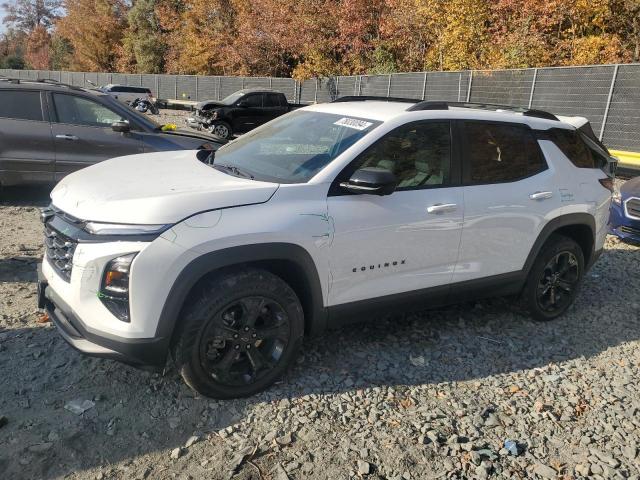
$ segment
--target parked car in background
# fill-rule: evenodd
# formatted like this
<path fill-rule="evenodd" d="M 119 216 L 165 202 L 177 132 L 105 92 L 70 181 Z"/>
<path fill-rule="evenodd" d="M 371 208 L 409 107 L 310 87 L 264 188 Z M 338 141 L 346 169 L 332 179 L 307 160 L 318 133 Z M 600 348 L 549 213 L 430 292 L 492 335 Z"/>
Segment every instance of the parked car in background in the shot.
<path fill-rule="evenodd" d="M 186 119 L 187 124 L 193 128 L 207 130 L 221 138 L 228 139 L 234 134 L 247 132 L 279 116 L 303 106 L 303 105 L 289 103 L 283 93 L 270 90 L 258 89 L 244 89 L 236 92 L 219 101 L 204 101 L 197 104 L 194 115 Z"/>
<path fill-rule="evenodd" d="M 610 210 L 610 217 L 609 221 L 610 233 L 619 237 L 620 239 L 640 243 L 640 176 L 627 181 L 617 190 L 614 193 Z"/>
<path fill-rule="evenodd" d="M 0 186 L 53 183 L 58 181 L 71 172 L 109 158 L 132 154 L 157 151 L 204 149 L 217 149 L 224 141 L 203 133 L 176 130 L 175 126 L 163 126 L 104 93 L 49 81 L 15 80 L 0 77 Z"/>
<path fill-rule="evenodd" d="M 516 295 L 533 318 L 544 322 L 562 315 L 572 304 L 586 273 L 603 251 L 613 182 L 609 155 L 595 143 L 587 143 L 575 127 L 546 112 L 505 107 L 498 111 L 484 105 L 358 98 L 310 106 L 280 117 L 216 151 L 159 153 L 111 160 L 66 177 L 51 193 L 52 205 L 43 211 L 46 251 L 39 276 L 39 301 L 68 343 L 87 354 L 164 368 L 169 351 L 186 383 L 202 394 L 222 399 L 250 395 L 272 385 L 294 361 L 304 337 L 353 320 L 499 295 Z M 584 159 L 578 152 L 594 150 Z"/>
<path fill-rule="evenodd" d="M 99 88 L 100 91 L 111 96 L 119 101 L 130 104 L 138 98 L 145 99 L 153 103 L 155 102 L 155 98 L 149 88 L 144 87 L 130 86 L 114 84 L 109 84 Z"/>

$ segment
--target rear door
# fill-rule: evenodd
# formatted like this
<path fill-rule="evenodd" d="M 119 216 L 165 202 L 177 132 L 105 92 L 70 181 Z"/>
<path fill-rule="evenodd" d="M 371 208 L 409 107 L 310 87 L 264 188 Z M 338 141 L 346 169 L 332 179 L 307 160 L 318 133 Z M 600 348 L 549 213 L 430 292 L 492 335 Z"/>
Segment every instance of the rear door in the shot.
<path fill-rule="evenodd" d="M 281 94 L 277 93 L 264 93 L 264 123 L 273 119 L 287 112 L 287 105 L 285 97 Z"/>
<path fill-rule="evenodd" d="M 143 152 L 143 146 L 140 134 L 133 130 L 129 133 L 122 133 L 114 132 L 111 127 L 112 123 L 125 120 L 121 115 L 102 104 L 89 98 L 69 93 L 56 93 L 51 93 L 52 126 L 55 148 L 55 180 L 59 180 L 69 173 L 100 161 L 115 157 Z"/>
<path fill-rule="evenodd" d="M 468 121 L 460 123 L 461 138 L 460 143 L 463 147 L 463 174 L 465 214 L 459 258 L 454 275 L 454 283 L 521 271 L 548 213 L 560 207 L 560 192 L 556 189 L 553 172 L 549 169 L 532 130 L 525 124 L 498 122 Z"/>
<path fill-rule="evenodd" d="M 43 101 L 44 93 L 37 90 L 15 89 L 1 89 L 0 94 L 0 183 L 7 185 L 25 183 L 45 183 L 54 181 L 54 164 L 55 156 L 50 123 L 47 119 L 46 105 Z"/>

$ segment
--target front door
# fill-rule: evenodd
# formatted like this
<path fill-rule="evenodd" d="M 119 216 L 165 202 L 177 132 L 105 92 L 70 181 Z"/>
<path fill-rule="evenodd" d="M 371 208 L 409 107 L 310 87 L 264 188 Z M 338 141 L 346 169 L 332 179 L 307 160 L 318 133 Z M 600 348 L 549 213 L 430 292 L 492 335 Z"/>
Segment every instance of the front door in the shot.
<path fill-rule="evenodd" d="M 253 93 L 251 94 L 247 94 L 238 104 L 238 108 L 236 109 L 233 128 L 234 131 L 243 132 L 249 131 L 266 122 L 264 120 L 266 113 L 263 108 L 263 93 Z"/>
<path fill-rule="evenodd" d="M 420 121 L 403 126 L 387 134 L 361 154 L 334 182 L 328 200 L 328 214 L 334 225 L 334 234 L 330 257 L 331 283 L 328 302 L 332 306 L 389 295 L 438 287 L 446 294 L 456 264 L 463 220 L 463 202 L 462 187 L 456 186 L 459 169 L 452 153 L 451 127 L 448 121 Z M 347 180 L 357 168 L 376 167 L 392 171 L 398 179 L 397 190 L 390 195 L 352 194 L 340 189 L 339 183 Z"/>
<path fill-rule="evenodd" d="M 112 123 L 124 120 L 120 115 L 103 105 L 88 98 L 66 93 L 52 93 L 53 116 L 52 121 L 52 131 L 55 145 L 56 159 L 55 176 L 57 181 L 69 173 L 106 159 L 143 152 L 143 145 L 140 135 L 134 131 L 127 133 L 114 132 L 111 127 Z"/>

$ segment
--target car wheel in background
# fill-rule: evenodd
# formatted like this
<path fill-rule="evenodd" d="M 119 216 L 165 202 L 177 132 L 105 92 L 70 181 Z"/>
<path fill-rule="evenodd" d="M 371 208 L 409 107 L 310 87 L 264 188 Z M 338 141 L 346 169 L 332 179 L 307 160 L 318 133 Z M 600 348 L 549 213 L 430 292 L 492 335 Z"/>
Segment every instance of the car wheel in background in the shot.
<path fill-rule="evenodd" d="M 214 121 L 209 127 L 209 131 L 213 134 L 221 138 L 229 140 L 232 135 L 232 131 L 231 127 L 227 122 L 221 121 Z"/>

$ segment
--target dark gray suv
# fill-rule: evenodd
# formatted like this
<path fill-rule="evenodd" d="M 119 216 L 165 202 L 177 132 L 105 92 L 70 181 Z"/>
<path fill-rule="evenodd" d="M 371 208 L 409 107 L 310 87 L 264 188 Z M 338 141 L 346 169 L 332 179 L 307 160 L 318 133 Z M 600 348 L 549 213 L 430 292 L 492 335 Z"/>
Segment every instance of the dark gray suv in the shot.
<path fill-rule="evenodd" d="M 109 158 L 146 152 L 197 149 L 215 150 L 225 142 L 217 137 L 204 134 L 177 130 L 168 131 L 145 115 L 139 113 L 104 93 L 49 81 L 23 80 L 0 78 L 0 186 L 54 183 L 71 172 Z"/>

